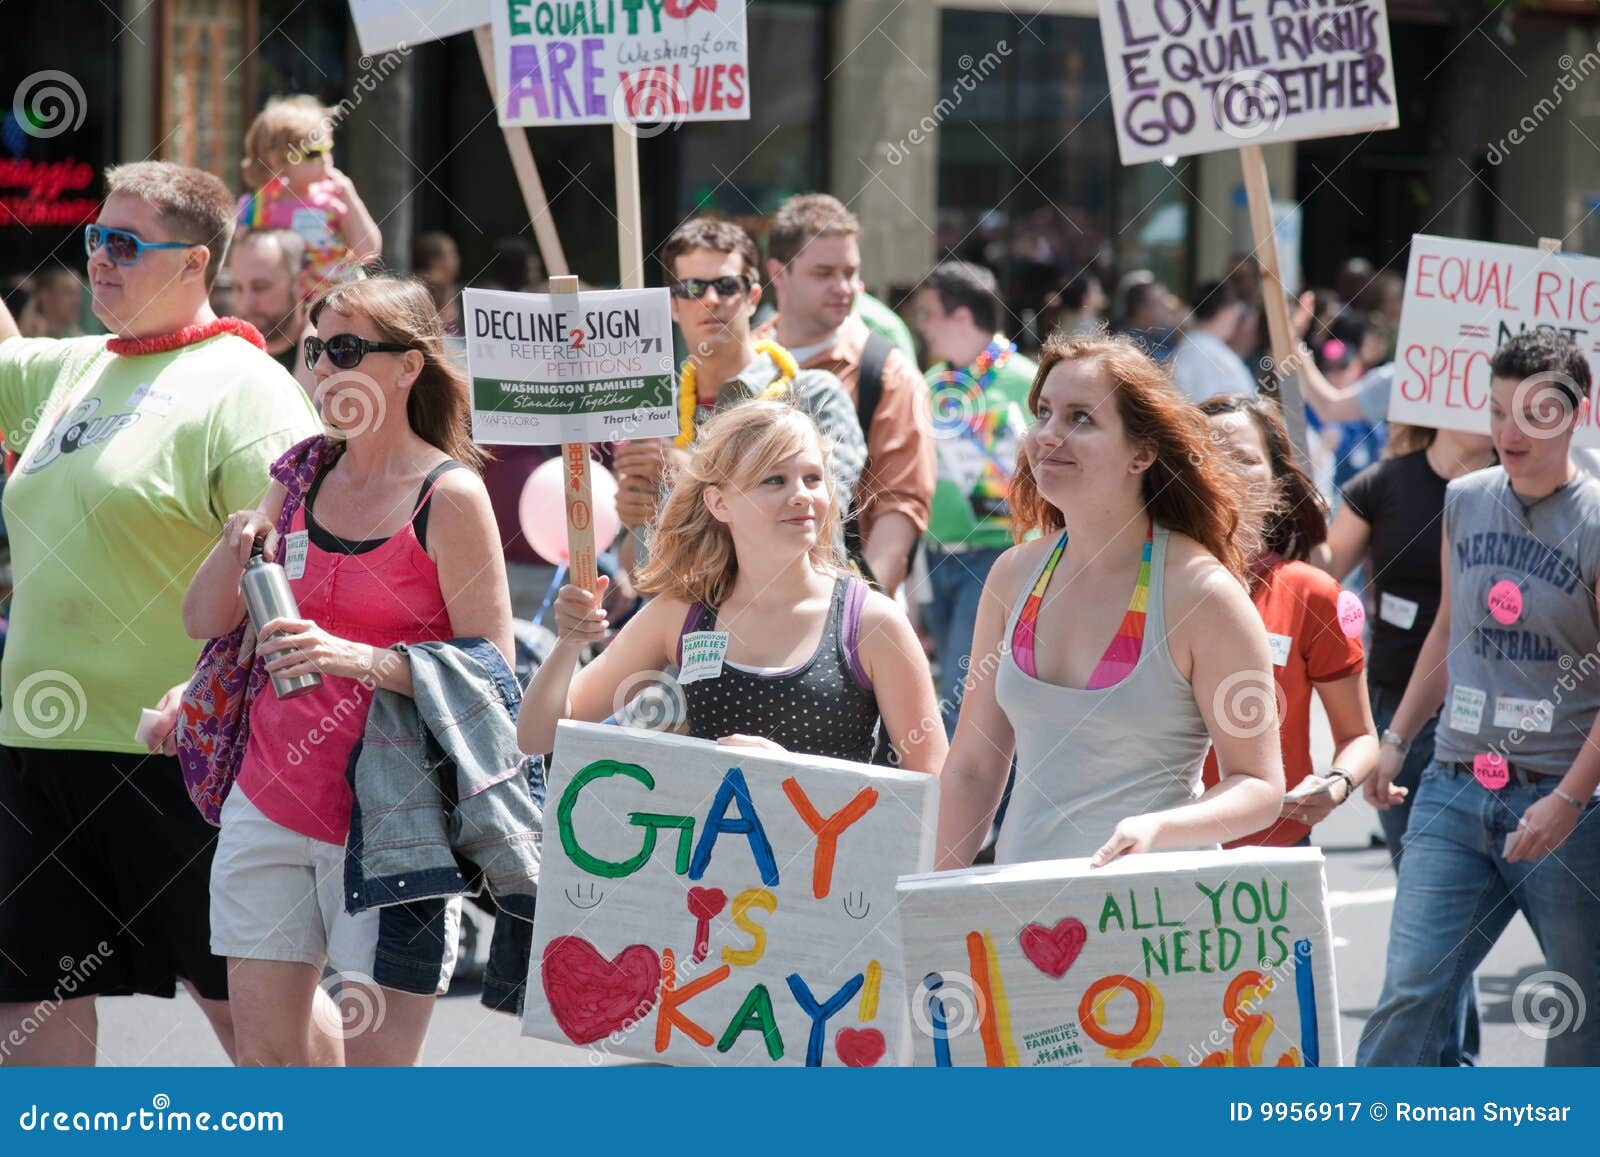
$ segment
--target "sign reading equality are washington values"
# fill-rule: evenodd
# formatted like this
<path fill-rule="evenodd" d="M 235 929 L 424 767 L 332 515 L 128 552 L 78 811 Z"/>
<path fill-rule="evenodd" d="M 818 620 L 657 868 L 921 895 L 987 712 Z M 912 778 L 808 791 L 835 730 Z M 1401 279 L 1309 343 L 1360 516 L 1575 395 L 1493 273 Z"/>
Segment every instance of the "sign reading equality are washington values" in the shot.
<path fill-rule="evenodd" d="M 1101 28 L 1121 159 L 1125 165 L 1280 141 L 1297 140 L 1396 127 L 1399 119 L 1384 0 L 1163 0 L 1100 0 Z"/>
<path fill-rule="evenodd" d="M 472 387 L 474 440 L 486 444 L 553 444 L 672 436 L 678 430 L 673 377 L 673 346 L 668 292 L 664 288 L 586 292 L 568 297 L 468 289 L 463 292 L 463 315 Z"/>
<path fill-rule="evenodd" d="M 902 880 L 898 888 L 905 975 L 921 980 L 910 999 L 916 1064 L 926 1066 L 1335 1066 L 1341 1063 L 1338 1016 L 1322 854 L 1314 849 L 1253 848 L 1228 851 L 1134 855 L 1092 871 L 1087 860 L 1062 860 L 933 874 Z"/>
<path fill-rule="evenodd" d="M 1388 416 L 1391 421 L 1489 434 L 1490 364 L 1496 349 L 1514 334 L 1528 328 L 1551 328 L 1567 333 L 1590 362 L 1592 379 L 1600 364 L 1600 260 L 1576 254 L 1418 234 L 1412 238 Z M 1600 446 L 1600 384 L 1591 384 L 1590 421 L 1575 434 L 1578 445 Z"/>
<path fill-rule="evenodd" d="M 558 727 L 548 791 L 539 898 L 525 1000 L 524 1034 L 610 1053 L 684 1065 L 886 1066 L 907 1064 L 910 1052 L 905 979 L 900 968 L 895 890 L 898 875 L 924 871 L 932 863 L 936 777 L 829 759 L 736 747 L 624 728 L 562 722 Z"/>
<path fill-rule="evenodd" d="M 533 125 L 744 120 L 750 116 L 745 0 L 497 0 L 491 7 L 501 125 Z"/>

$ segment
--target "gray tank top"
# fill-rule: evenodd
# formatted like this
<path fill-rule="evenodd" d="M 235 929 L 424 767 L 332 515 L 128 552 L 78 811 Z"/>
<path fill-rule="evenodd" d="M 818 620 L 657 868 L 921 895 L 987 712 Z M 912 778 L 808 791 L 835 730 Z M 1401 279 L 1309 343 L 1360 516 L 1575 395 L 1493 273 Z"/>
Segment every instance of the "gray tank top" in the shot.
<path fill-rule="evenodd" d="M 1471 763 L 1478 754 L 1491 752 L 1536 774 L 1563 775 L 1581 750 L 1600 703 L 1600 625 L 1596 605 L 1596 579 L 1600 569 L 1600 481 L 1580 470 L 1567 486 L 1529 505 L 1515 496 L 1503 467 L 1491 467 L 1452 481 L 1446 491 L 1445 528 L 1450 570 L 1449 684 L 1434 742 L 1438 760 Z"/>
<path fill-rule="evenodd" d="M 1009 649 L 1019 614 L 1049 559 L 1044 553 L 1039 568 L 1015 596 L 996 680 L 996 699 L 1014 727 L 1016 749 L 1016 780 L 996 848 L 996 864 L 1091 856 L 1110 836 L 1116 824 L 1128 816 L 1182 805 L 1201 795 L 1202 768 L 1211 742 L 1191 685 L 1175 667 L 1167 642 L 1164 601 L 1165 556 L 1171 532 L 1158 526 L 1153 534 L 1150 585 L 1143 645 L 1137 665 L 1122 681 L 1102 690 L 1078 690 L 1047 683 L 1024 673 Z M 1037 644 L 1042 650 L 1050 641 L 1042 637 Z"/>

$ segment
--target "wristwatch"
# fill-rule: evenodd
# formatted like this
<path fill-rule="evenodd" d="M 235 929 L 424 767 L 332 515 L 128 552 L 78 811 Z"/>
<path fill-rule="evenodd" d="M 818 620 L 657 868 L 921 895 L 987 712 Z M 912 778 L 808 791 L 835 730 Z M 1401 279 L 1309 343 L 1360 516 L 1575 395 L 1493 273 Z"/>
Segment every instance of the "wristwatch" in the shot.
<path fill-rule="evenodd" d="M 1394 747 L 1403 754 L 1409 751 L 1412 742 L 1393 730 L 1387 728 L 1382 731 L 1379 742 L 1384 745 L 1389 745 Z"/>

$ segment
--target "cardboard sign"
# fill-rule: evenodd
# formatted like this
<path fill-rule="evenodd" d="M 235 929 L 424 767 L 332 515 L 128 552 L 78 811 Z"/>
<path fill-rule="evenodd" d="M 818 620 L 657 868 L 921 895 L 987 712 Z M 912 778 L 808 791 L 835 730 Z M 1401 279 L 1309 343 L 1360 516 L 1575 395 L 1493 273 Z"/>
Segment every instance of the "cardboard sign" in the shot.
<path fill-rule="evenodd" d="M 489 24 L 491 4 L 488 0 L 350 0 L 350 9 L 362 53 L 367 55 L 435 40 Z"/>
<path fill-rule="evenodd" d="M 745 0 L 512 0 L 494 5 L 492 22 L 501 125 L 533 125 L 744 120 L 750 117 Z"/>
<path fill-rule="evenodd" d="M 911 996 L 915 1063 L 927 1067 L 1340 1065 L 1339 1023 L 1322 854 L 1316 849 L 1253 848 L 1227 852 L 1160 853 L 1132 856 L 1095 871 L 1079 858 L 903 878 L 898 889 L 905 975 L 921 983 Z"/>
<path fill-rule="evenodd" d="M 932 862 L 937 780 L 932 776 L 821 758 L 739 748 L 631 729 L 562 722 L 558 727 L 548 793 L 540 888 L 524 1014 L 524 1034 L 611 1053 L 685 1065 L 887 1066 L 907 1063 L 910 1033 L 895 904 L 896 877 L 925 870 Z"/>
<path fill-rule="evenodd" d="M 1528 328 L 1555 328 L 1570 335 L 1590 362 L 1592 375 L 1600 348 L 1600 260 L 1570 253 L 1418 234 L 1412 238 L 1388 416 L 1391 421 L 1489 434 L 1490 365 L 1495 351 L 1511 336 Z M 1575 435 L 1575 445 L 1600 446 L 1600 411 L 1592 384 L 1590 419 Z"/>
<path fill-rule="evenodd" d="M 1101 27 L 1121 158 L 1124 165 L 1256 145 L 1397 127 L 1398 113 L 1384 0 L 1361 0 L 1335 5 L 1293 0 L 1100 0 Z"/>
<path fill-rule="evenodd" d="M 596 291 L 561 297 L 469 289 L 463 292 L 463 316 L 473 397 L 473 438 L 480 443 L 541 445 L 674 436 L 678 430 L 670 309 L 667 289 Z"/>

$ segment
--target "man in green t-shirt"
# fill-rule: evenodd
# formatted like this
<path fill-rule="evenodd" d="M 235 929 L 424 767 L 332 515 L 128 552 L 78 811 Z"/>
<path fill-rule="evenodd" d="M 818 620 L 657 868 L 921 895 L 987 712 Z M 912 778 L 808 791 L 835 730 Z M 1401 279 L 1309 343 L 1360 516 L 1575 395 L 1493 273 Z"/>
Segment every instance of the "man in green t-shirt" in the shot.
<path fill-rule="evenodd" d="M 169 738 L 178 709 L 173 685 L 187 682 L 201 646 L 181 628 L 181 603 L 190 578 L 217 538 L 229 513 L 258 503 L 271 461 L 320 428 L 306 393 L 264 352 L 261 334 L 237 319 L 215 317 L 207 299 L 233 230 L 234 201 L 221 180 L 193 168 L 145 161 L 108 170 L 106 202 L 85 235 L 94 312 L 114 337 L 22 339 L 9 312 L 0 304 L 0 433 L 19 459 L 3 495 L 16 581 L 0 688 L 0 1041 L 16 1042 L 7 1059 L 25 1064 L 95 1064 L 97 994 L 172 996 L 182 979 L 231 1052 L 225 961 L 209 952 L 209 876 L 216 833 L 190 804 Z M 136 738 L 143 707 L 159 708 L 149 744 Z M 60 1002 L 48 1020 L 31 1015 L 44 999 Z"/>
<path fill-rule="evenodd" d="M 916 325 L 935 363 L 927 374 L 932 400 L 938 475 L 926 538 L 932 601 L 925 617 L 940 667 L 941 709 L 947 733 L 953 737 L 981 591 L 991 566 L 1012 541 L 1007 497 L 1021 439 L 1030 421 L 1025 406 L 1036 368 L 1002 333 L 1004 311 L 996 279 L 989 270 L 971 263 L 948 261 L 936 266 L 924 281 L 915 302 Z"/>

